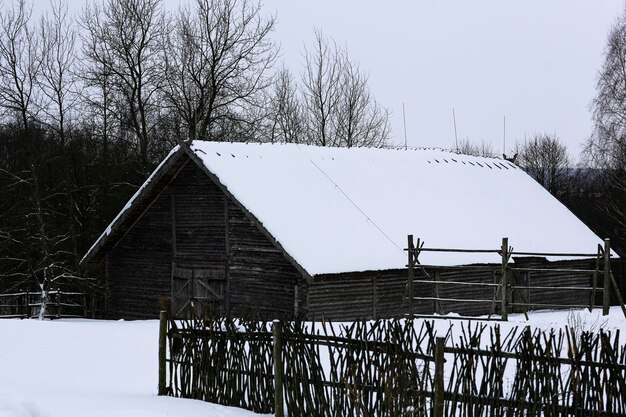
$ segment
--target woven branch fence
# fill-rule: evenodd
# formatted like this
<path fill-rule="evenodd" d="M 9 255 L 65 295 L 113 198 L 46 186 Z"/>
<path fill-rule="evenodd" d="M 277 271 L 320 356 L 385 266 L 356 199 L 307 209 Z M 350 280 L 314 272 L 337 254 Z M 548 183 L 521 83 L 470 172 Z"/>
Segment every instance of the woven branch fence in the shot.
<path fill-rule="evenodd" d="M 626 347 L 620 344 L 619 333 L 600 332 L 595 334 L 571 328 L 550 332 L 519 328 L 502 335 L 498 326 L 466 323 L 449 328 L 446 334 L 437 333 L 433 321 L 385 320 L 347 324 L 259 322 L 227 319 L 171 321 L 162 315 L 159 393 L 179 397 L 192 398 L 249 409 L 255 412 L 294 416 L 568 416 L 626 416 Z"/>

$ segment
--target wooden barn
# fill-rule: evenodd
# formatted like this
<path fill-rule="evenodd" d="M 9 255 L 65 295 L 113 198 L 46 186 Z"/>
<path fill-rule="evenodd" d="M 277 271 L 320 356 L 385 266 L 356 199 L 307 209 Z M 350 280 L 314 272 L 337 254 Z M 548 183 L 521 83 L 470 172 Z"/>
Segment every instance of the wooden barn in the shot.
<path fill-rule="evenodd" d="M 88 251 L 82 262 L 101 267 L 106 281 L 106 318 L 140 319 L 158 317 L 161 298 L 171 298 L 174 311 L 180 315 L 186 308 L 211 309 L 239 316 L 347 319 L 400 316 L 406 312 L 407 262 L 407 234 L 416 234 L 431 248 L 456 248 L 497 247 L 504 236 L 520 251 L 541 252 L 594 253 L 601 240 L 552 196 L 514 164 L 504 160 L 460 155 L 436 149 L 399 149 L 327 148 L 287 144 L 253 144 L 198 142 L 173 149 Z M 500 257 L 487 253 L 457 253 L 425 252 L 419 256 L 421 263 L 448 269 L 439 271 L 438 279 L 493 281 Z M 455 306 L 454 299 L 468 297 L 457 286 L 445 307 L 428 300 L 438 287 L 416 283 L 415 291 L 427 300 L 415 306 L 417 312 L 452 311 L 480 314 L 484 309 Z M 590 274 L 548 274 L 550 279 L 565 286 L 590 285 Z M 589 292 L 581 296 L 566 290 L 550 297 L 569 302 L 589 300 Z M 529 258 L 528 262 L 555 265 L 571 262 L 565 258 Z M 464 269 L 458 265 L 487 265 L 484 271 Z M 594 262 L 588 260 L 573 264 L 580 268 Z M 525 262 L 521 257 L 510 262 Z"/>

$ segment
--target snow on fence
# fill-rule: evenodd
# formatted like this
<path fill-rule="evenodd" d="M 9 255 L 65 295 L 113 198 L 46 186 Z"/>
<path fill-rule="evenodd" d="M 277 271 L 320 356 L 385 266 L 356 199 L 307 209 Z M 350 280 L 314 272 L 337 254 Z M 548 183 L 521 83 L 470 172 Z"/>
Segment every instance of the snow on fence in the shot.
<path fill-rule="evenodd" d="M 45 305 L 45 318 L 78 318 L 87 317 L 88 313 L 86 298 L 86 294 L 81 292 L 71 292 L 58 290 L 48 290 Z M 0 294 L 0 318 L 29 318 L 38 317 L 43 303 L 41 292 L 20 291 L 22 292 L 12 293 Z"/>
<path fill-rule="evenodd" d="M 342 416 L 370 415 L 383 416 L 537 416 L 626 415 L 626 347 L 620 344 L 619 335 L 602 332 L 594 334 L 570 327 L 555 333 L 516 327 L 503 336 L 498 326 L 466 323 L 439 335 L 432 321 L 406 320 L 382 320 L 347 324 L 243 321 L 228 319 L 171 321 L 162 312 L 161 329 L 159 394 L 196 399 L 245 408 L 256 412 L 295 416 L 311 415 Z"/>
<path fill-rule="evenodd" d="M 507 320 L 509 312 L 521 312 L 526 314 L 529 310 L 544 309 L 585 308 L 592 310 L 595 306 L 597 293 L 602 294 L 602 306 L 604 315 L 608 314 L 612 291 L 615 295 L 626 317 L 626 311 L 619 288 L 611 269 L 611 259 L 610 240 L 606 239 L 603 246 L 598 244 L 596 253 L 542 253 L 514 251 L 507 238 L 503 238 L 499 249 L 470 249 L 432 248 L 424 247 L 424 242 L 418 239 L 416 244 L 412 235 L 408 235 L 408 246 L 405 250 L 408 256 L 408 273 L 405 299 L 409 317 L 415 317 L 415 303 L 433 302 L 433 312 L 444 315 L 446 310 L 442 305 L 453 305 L 456 313 L 465 306 L 480 305 L 486 307 L 479 310 L 484 314 L 500 315 L 502 320 Z M 501 259 L 501 265 L 484 264 L 480 265 L 442 266 L 424 265 L 420 263 L 419 257 L 422 252 L 465 253 L 491 253 L 499 255 Z M 593 268 L 581 268 L 572 263 L 564 267 L 546 266 L 541 262 L 537 265 L 531 262 L 526 266 L 511 263 L 511 257 L 515 255 L 525 257 L 553 257 L 571 259 L 593 259 L 595 264 Z M 430 285 L 433 292 L 422 295 L 415 288 L 416 285 Z"/>

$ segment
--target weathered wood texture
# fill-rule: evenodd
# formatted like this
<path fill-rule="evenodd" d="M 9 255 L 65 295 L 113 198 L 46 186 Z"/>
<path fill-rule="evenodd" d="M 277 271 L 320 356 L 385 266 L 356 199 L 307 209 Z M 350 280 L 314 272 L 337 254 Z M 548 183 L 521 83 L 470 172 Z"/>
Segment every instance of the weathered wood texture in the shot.
<path fill-rule="evenodd" d="M 592 274 L 573 272 L 557 272 L 543 271 L 539 272 L 517 271 L 513 270 L 510 280 L 512 285 L 520 286 L 539 287 L 592 287 L 593 279 Z M 526 289 L 513 291 L 511 299 L 512 303 L 545 304 L 551 304 L 555 306 L 584 305 L 590 305 L 590 291 L 561 289 L 556 288 L 551 290 L 539 289 Z M 532 262 L 522 263 L 518 260 L 515 265 L 529 268 L 595 270 L 595 260 L 582 260 L 551 262 L 550 263 Z M 599 290 L 594 304 L 602 307 L 602 294 Z M 602 289 L 602 273 L 597 280 L 598 288 Z M 523 312 L 522 306 L 513 307 L 512 312 Z M 531 306 L 528 310 L 535 310 L 540 308 Z"/>
<path fill-rule="evenodd" d="M 399 317 L 404 315 L 407 307 L 405 301 L 407 274 L 407 269 L 395 269 L 397 270 L 371 271 L 349 273 L 317 275 L 309 286 L 309 304 L 308 319 L 350 320 Z M 432 312 L 432 303 L 416 300 L 414 308 L 416 314 L 426 314 Z M 432 296 L 432 287 L 422 283 L 416 278 L 414 288 L 416 294 Z"/>
<path fill-rule="evenodd" d="M 165 391 L 176 397 L 197 399 L 247 409 L 257 413 L 282 415 L 281 405 L 289 416 L 358 416 L 469 417 L 584 416 L 623 417 L 626 413 L 626 348 L 621 342 L 619 332 L 580 333 L 573 329 L 532 330 L 528 327 L 513 327 L 508 333 L 496 325 L 462 322 L 449 330 L 426 320 L 384 320 L 312 325 L 300 322 L 271 323 L 255 320 L 205 319 L 201 320 L 184 320 L 167 332 L 171 356 L 162 360 L 163 368 L 169 362 L 169 377 Z M 452 339 L 440 337 L 452 331 Z M 274 338 L 270 330 L 270 324 L 275 328 Z"/>
<path fill-rule="evenodd" d="M 287 317 L 292 317 L 297 302 L 299 314 L 303 314 L 305 306 L 306 282 L 295 268 L 276 247 L 237 206 L 234 202 L 230 201 L 228 206 L 229 220 L 229 243 L 230 261 L 229 268 L 231 311 L 236 316 Z M 296 301 L 296 284 L 298 288 Z"/>
<path fill-rule="evenodd" d="M 128 231 L 113 250 L 107 254 L 106 265 L 107 286 L 106 297 L 106 317 L 116 319 L 120 318 L 131 319 L 156 318 L 160 313 L 159 301 L 162 296 L 169 296 L 171 287 L 170 279 L 172 256 L 171 207 L 169 190 L 164 190 Z"/>
<path fill-rule="evenodd" d="M 463 315 L 478 315 L 487 314 L 491 311 L 493 303 L 495 287 L 474 286 L 468 285 L 446 284 L 446 282 L 454 282 L 488 284 L 492 284 L 499 281 L 500 273 L 500 265 L 494 265 L 484 269 L 464 269 L 461 267 L 453 269 L 430 269 L 428 272 L 432 279 L 443 283 L 441 284 L 431 284 L 436 297 L 453 300 L 463 300 L 461 301 L 431 301 L 432 308 L 431 312 L 439 314 L 445 314 L 453 312 Z M 498 308 L 501 297 L 495 297 L 495 304 Z M 484 302 L 468 301 L 468 300 L 488 300 Z"/>
<path fill-rule="evenodd" d="M 174 195 L 176 246 L 175 261 L 201 261 L 207 263 L 224 266 L 226 264 L 225 211 L 224 195 L 218 187 L 192 163 L 187 163 L 172 182 L 169 188 L 173 189 Z"/>
<path fill-rule="evenodd" d="M 172 290 L 180 292 L 180 288 L 172 285 L 172 266 L 183 268 L 218 269 L 224 271 L 223 298 L 220 310 L 234 315 L 266 318 L 292 317 L 296 310 L 302 315 L 306 310 L 306 281 L 285 256 L 240 208 L 236 202 L 230 200 L 219 187 L 192 162 L 188 161 L 177 168 L 178 172 L 169 184 L 164 184 L 161 193 L 153 202 L 147 203 L 143 212 L 107 256 L 107 317 L 137 319 L 158 317 L 160 297 L 172 297 Z M 196 294 L 201 298 L 207 294 Z"/>
<path fill-rule="evenodd" d="M 400 317 L 407 312 L 407 304 L 405 300 L 408 271 L 404 269 L 318 275 L 309 286 L 309 319 L 347 320 Z M 500 264 L 481 267 L 427 268 L 427 276 L 422 269 L 416 269 L 414 278 L 415 314 L 448 313 L 452 312 L 470 316 L 474 316 L 500 312 L 500 295 L 495 286 L 458 285 L 453 283 L 466 283 L 494 284 L 500 281 Z M 509 290 L 510 303 L 520 304 L 537 303 L 536 307 L 514 305 L 509 309 L 512 313 L 541 308 L 542 303 L 554 306 L 589 305 L 591 292 L 567 289 L 542 290 L 532 289 Z M 518 271 L 509 271 L 509 285 L 514 286 L 573 287 L 592 287 L 592 274 L 571 272 L 534 271 L 530 273 Z M 547 269 L 595 269 L 595 260 L 579 260 L 577 261 L 547 262 L 538 261 L 518 263 L 517 266 L 532 267 Z M 420 297 L 448 299 L 439 301 L 433 300 L 421 300 Z M 598 290 L 596 304 L 601 306 L 601 294 Z M 602 287 L 599 276 L 598 288 Z M 432 281 L 441 282 L 435 285 Z"/>

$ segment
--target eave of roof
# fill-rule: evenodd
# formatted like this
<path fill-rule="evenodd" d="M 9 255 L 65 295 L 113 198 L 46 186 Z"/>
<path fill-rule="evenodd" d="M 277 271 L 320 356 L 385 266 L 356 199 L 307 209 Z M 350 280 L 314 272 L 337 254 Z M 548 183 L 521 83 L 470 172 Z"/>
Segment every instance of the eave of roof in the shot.
<path fill-rule="evenodd" d="M 142 203 L 144 203 L 158 191 L 157 188 L 169 175 L 173 175 L 173 171 L 177 164 L 181 162 L 180 157 L 185 154 L 178 145 L 176 146 L 157 167 L 131 198 L 89 249 L 80 261 L 80 265 L 84 265 L 98 260 L 102 257 L 101 251 L 106 248 L 113 246 L 118 239 L 124 234 L 129 227 L 132 219 L 140 215 L 144 209 Z"/>

